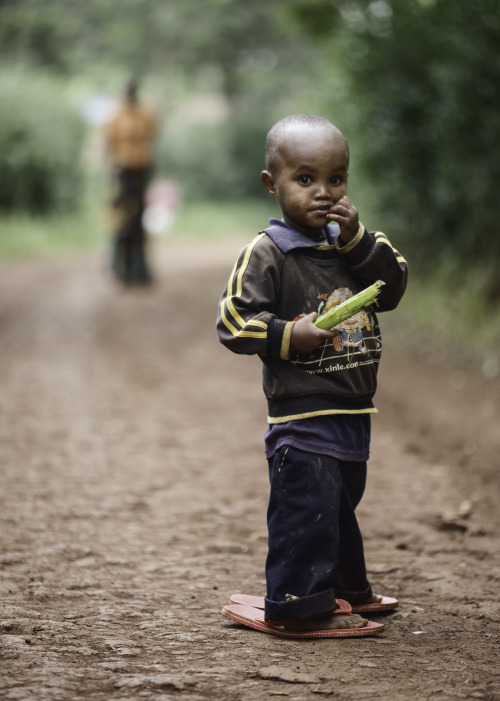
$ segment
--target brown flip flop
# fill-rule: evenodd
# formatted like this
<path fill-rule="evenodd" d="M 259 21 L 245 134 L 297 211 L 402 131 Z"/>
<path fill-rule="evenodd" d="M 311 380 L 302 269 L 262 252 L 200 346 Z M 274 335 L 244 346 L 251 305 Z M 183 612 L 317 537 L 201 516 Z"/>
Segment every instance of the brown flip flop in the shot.
<path fill-rule="evenodd" d="M 323 629 L 303 631 L 291 630 L 284 627 L 277 622 L 267 622 L 263 620 L 263 610 L 244 604 L 230 604 L 222 607 L 221 614 L 234 622 L 262 632 L 282 637 L 300 639 L 363 637 L 380 633 L 384 628 L 383 624 L 376 623 L 369 621 L 361 628 L 333 629 Z M 352 615 L 348 609 L 342 607 L 332 612 L 332 616 L 336 614 Z"/>

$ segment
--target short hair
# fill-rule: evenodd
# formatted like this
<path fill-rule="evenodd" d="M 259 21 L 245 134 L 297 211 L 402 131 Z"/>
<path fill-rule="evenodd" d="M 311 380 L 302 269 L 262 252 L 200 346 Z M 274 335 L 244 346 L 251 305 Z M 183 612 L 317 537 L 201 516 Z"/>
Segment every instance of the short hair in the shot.
<path fill-rule="evenodd" d="M 281 119 L 272 126 L 267 135 L 265 145 L 265 161 L 266 169 L 270 170 L 274 163 L 276 154 L 286 133 L 295 127 L 302 126 L 310 128 L 321 127 L 331 127 L 336 130 L 344 141 L 348 152 L 349 150 L 347 141 L 341 131 L 329 120 L 321 116 L 310 114 L 301 113 L 297 114 L 293 114 Z"/>

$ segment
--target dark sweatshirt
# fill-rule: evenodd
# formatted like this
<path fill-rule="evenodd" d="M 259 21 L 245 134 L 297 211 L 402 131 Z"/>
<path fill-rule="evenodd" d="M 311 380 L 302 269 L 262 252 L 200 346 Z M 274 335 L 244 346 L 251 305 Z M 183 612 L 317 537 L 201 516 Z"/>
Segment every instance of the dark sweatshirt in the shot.
<path fill-rule="evenodd" d="M 263 387 L 268 404 L 270 424 L 329 414 L 371 413 L 375 411 L 372 399 L 376 391 L 377 373 L 382 347 L 380 331 L 375 312 L 369 308 L 336 327 L 337 334 L 312 353 L 302 354 L 290 350 L 290 340 L 294 320 L 315 311 L 320 314 L 330 304 L 335 304 L 367 287 L 377 280 L 384 280 L 378 300 L 377 311 L 387 311 L 396 308 L 405 290 L 407 279 L 407 262 L 392 246 L 385 234 L 380 232 L 370 233 L 361 224 L 355 239 L 343 245 L 338 225 L 330 225 L 321 231 L 321 240 L 313 241 L 281 221 L 272 219 L 270 227 L 260 233 L 240 254 L 220 301 L 217 328 L 220 341 L 235 353 L 259 355 L 263 363 Z"/>

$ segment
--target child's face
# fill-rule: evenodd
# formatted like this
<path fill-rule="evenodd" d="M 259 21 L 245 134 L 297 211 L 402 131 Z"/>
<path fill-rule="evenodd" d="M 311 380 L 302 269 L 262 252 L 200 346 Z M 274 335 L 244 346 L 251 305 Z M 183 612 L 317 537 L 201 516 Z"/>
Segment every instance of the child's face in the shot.
<path fill-rule="evenodd" d="M 329 221 L 328 215 L 335 204 L 347 194 L 349 159 L 348 149 L 341 135 L 333 128 L 327 126 L 318 128 L 297 127 L 286 134 L 281 143 L 273 163 L 272 172 L 266 170 L 262 174 L 262 181 L 269 193 L 277 199 L 285 222 L 295 229 L 309 237 L 316 238 L 319 232 Z"/>

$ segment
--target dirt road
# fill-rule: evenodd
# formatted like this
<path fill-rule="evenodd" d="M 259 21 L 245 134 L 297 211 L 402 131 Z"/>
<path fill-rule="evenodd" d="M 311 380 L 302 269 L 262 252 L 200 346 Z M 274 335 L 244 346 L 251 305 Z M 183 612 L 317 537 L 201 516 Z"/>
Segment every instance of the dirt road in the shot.
<path fill-rule="evenodd" d="M 376 590 L 400 597 L 400 611 L 384 617 L 385 631 L 377 638 L 312 641 L 283 640 L 233 625 L 218 613 L 232 592 L 264 593 L 263 569 L 266 547 L 267 472 L 262 450 L 265 413 L 257 359 L 234 356 L 218 344 L 214 329 L 217 301 L 242 240 L 200 245 L 167 242 L 155 250 L 157 283 L 149 290 L 122 290 L 108 276 L 99 255 L 0 264 L 0 408 L 1 532 L 0 699 L 21 700 L 257 701 L 281 696 L 293 701 L 330 697 L 338 699 L 500 699 L 498 489 L 500 381 L 486 381 L 480 374 L 408 351 L 428 348 L 433 340 L 396 333 L 397 313 L 381 320 L 386 339 L 378 396 L 369 484 L 358 514 L 365 534 L 370 578 Z"/>

